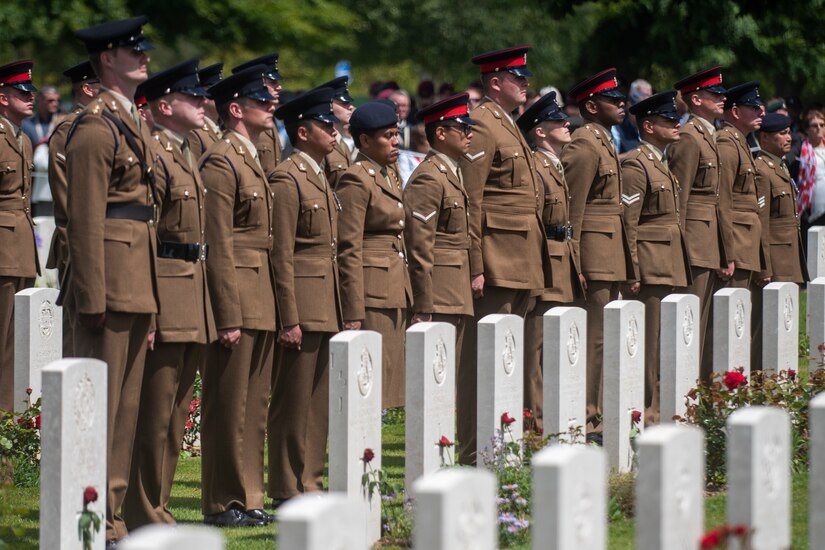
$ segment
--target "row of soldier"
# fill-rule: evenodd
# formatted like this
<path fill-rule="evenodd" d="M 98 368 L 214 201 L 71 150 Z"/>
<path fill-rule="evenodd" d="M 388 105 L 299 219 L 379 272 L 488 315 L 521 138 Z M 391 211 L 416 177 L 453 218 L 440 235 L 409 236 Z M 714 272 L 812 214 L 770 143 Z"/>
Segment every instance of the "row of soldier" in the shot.
<path fill-rule="evenodd" d="M 793 184 L 781 159 L 790 144 L 790 119 L 779 114 L 765 117 L 756 81 L 724 89 L 720 66 L 699 72 L 674 85 L 692 111 L 685 126 L 679 124 L 674 91 L 660 93 L 633 106 L 643 144 L 620 163 L 608 129 L 626 116 L 613 68 L 588 78 L 572 89 L 586 124 L 572 134 L 551 92 L 514 120 L 510 115 L 525 102 L 528 77 L 525 46 L 476 55 L 486 96 L 470 114 L 463 93 L 420 111 L 432 149 L 403 190 L 394 165 L 398 152 L 397 115 L 387 103 L 370 102 L 354 110 L 342 77 L 278 106 L 277 53 L 252 60 L 221 80 L 219 64 L 199 71 L 195 59 L 147 77 L 148 51 L 140 17 L 77 31 L 91 60 L 68 71 L 79 105 L 51 137 L 49 179 L 55 201 L 56 235 L 48 265 L 59 268 L 68 335 L 65 355 L 96 357 L 109 364 L 107 539 L 111 546 L 140 524 L 175 521 L 167 506 L 196 371 L 203 373 L 203 512 L 207 523 L 225 526 L 261 525 L 274 519 L 265 509 L 265 492 L 275 508 L 298 493 L 322 490 L 327 429 L 329 338 L 341 329 L 371 329 L 383 335 L 383 406 L 403 405 L 404 332 L 409 322 L 444 321 L 456 326 L 458 433 L 461 463 L 475 463 L 476 320 L 492 313 L 515 313 L 525 318 L 525 405 L 541 423 L 541 317 L 548 308 L 581 302 L 588 311 L 588 438 L 600 440 L 602 308 L 622 292 L 646 303 L 646 422 L 657 422 L 659 301 L 674 290 L 695 293 L 702 304 L 703 378 L 711 373 L 711 296 L 722 286 L 751 288 L 758 316 L 760 288 L 770 281 L 805 281 Z M 18 128 L 32 106 L 31 61 L 0 66 L 0 148 L 0 230 L 0 335 L 6 343 L 0 363 L 0 408 L 10 409 L 13 293 L 31 285 L 38 266 L 30 213 L 31 145 Z M 272 117 L 282 120 L 294 151 L 285 160 Z M 761 155 L 754 160 L 745 137 L 759 128 Z M 341 135 L 347 128 L 359 150 L 355 161 Z M 137 113 L 137 96 L 144 96 L 152 127 Z M 268 487 L 264 487 L 264 436 L 268 433 Z"/>

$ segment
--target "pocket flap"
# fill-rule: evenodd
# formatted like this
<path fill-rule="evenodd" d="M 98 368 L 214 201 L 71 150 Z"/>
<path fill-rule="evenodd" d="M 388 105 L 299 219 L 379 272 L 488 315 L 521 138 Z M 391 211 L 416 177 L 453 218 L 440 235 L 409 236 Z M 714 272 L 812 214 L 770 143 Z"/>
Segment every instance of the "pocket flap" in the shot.
<path fill-rule="evenodd" d="M 501 213 L 489 212 L 485 214 L 486 228 L 509 231 L 528 232 L 529 230 L 529 221 L 523 216 L 513 216 Z"/>
<path fill-rule="evenodd" d="M 712 157 L 700 157 L 698 167 L 700 169 L 708 169 L 712 168 L 717 167 L 717 159 Z"/>
<path fill-rule="evenodd" d="M 771 189 L 771 196 L 773 197 L 777 197 L 787 195 L 789 194 L 781 187 L 779 186 L 772 186 Z"/>
<path fill-rule="evenodd" d="M 616 231 L 615 223 L 612 219 L 590 218 L 586 218 L 583 222 L 581 232 L 594 232 L 612 234 Z"/>
<path fill-rule="evenodd" d="M 325 277 L 329 269 L 329 263 L 323 258 L 301 257 L 294 257 L 294 275 L 296 278 L 305 277 Z"/>
<path fill-rule="evenodd" d="M 194 276 L 195 268 L 195 263 L 181 260 L 164 258 L 157 258 L 157 272 L 159 277 L 190 277 Z"/>
<path fill-rule="evenodd" d="M 256 200 L 263 197 L 262 195 L 263 191 L 251 186 L 241 187 L 238 191 L 240 200 L 243 201 Z"/>
<path fill-rule="evenodd" d="M 716 219 L 715 207 L 701 208 L 692 208 L 689 204 L 687 210 L 685 220 L 691 220 L 711 222 Z"/>
<path fill-rule="evenodd" d="M 598 175 L 601 177 L 610 176 L 616 173 L 616 166 L 609 164 L 600 164 L 598 170 Z"/>
<path fill-rule="evenodd" d="M 502 146 L 499 151 L 500 157 L 502 161 L 516 158 L 520 157 L 524 158 L 524 152 L 521 146 Z"/>
<path fill-rule="evenodd" d="M 18 160 L 0 160 L 0 173 L 9 173 L 16 172 L 17 168 L 16 167 Z"/>
<path fill-rule="evenodd" d="M 462 250 L 442 249 L 436 248 L 434 251 L 434 264 L 444 266 L 455 266 L 460 267 L 464 264 L 464 260 L 466 257 L 466 251 Z"/>
<path fill-rule="evenodd" d="M 244 248 L 236 248 L 234 251 L 234 261 L 235 267 L 250 268 L 260 268 L 263 264 L 260 251 Z"/>
<path fill-rule="evenodd" d="M 447 197 L 444 197 L 442 201 L 442 209 L 463 208 L 464 204 L 464 197 L 460 196 L 451 196 Z"/>
<path fill-rule="evenodd" d="M 16 217 L 14 212 L 8 211 L 0 211 L 0 227 L 11 228 L 16 228 Z"/>
<path fill-rule="evenodd" d="M 107 219 L 105 222 L 104 240 L 121 242 L 131 244 L 133 240 L 133 229 L 131 223 L 126 220 Z"/>
<path fill-rule="evenodd" d="M 390 265 L 390 258 L 385 256 L 364 255 L 363 260 L 363 267 L 376 267 L 380 268 L 389 269 Z"/>
<path fill-rule="evenodd" d="M 170 188 L 170 199 L 174 201 L 175 200 L 187 200 L 195 197 L 196 190 L 193 188 L 191 189 L 184 186 L 177 187 Z"/>
<path fill-rule="evenodd" d="M 308 211 L 313 211 L 326 210 L 326 207 L 324 203 L 321 199 L 305 199 L 301 201 L 300 212 L 304 213 Z"/>

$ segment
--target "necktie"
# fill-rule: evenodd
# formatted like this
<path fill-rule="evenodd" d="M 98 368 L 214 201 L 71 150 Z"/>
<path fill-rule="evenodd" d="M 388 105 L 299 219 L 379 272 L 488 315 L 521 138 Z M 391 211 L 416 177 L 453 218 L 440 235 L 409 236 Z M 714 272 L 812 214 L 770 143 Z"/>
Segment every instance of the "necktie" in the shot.
<path fill-rule="evenodd" d="M 191 170 L 193 166 L 191 151 L 189 142 L 188 138 L 184 138 L 184 139 L 181 145 L 181 151 L 189 166 Z"/>
<path fill-rule="evenodd" d="M 24 147 L 23 146 L 23 135 L 22 128 L 18 128 L 16 133 L 16 137 L 20 151 L 22 152 Z"/>
<path fill-rule="evenodd" d="M 133 103 L 131 106 L 130 113 L 133 120 L 138 127 L 142 126 L 141 125 L 141 119 L 136 106 Z"/>

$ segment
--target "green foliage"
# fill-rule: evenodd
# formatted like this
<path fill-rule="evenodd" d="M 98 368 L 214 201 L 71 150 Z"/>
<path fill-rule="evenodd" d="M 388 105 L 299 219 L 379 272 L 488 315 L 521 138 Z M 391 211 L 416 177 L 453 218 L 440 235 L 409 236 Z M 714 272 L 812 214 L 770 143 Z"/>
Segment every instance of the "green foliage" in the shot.
<path fill-rule="evenodd" d="M 10 483 L 22 487 L 30 487 L 39 485 L 40 441 L 40 399 L 33 404 L 27 401 L 28 408 L 22 412 L 12 412 L 0 410 L 0 483 Z"/>

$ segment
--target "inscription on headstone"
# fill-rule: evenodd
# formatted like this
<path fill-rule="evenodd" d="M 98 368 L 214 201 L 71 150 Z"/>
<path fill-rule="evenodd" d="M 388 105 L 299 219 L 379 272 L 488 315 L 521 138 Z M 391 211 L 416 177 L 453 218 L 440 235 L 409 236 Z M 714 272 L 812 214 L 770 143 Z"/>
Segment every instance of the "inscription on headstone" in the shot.
<path fill-rule="evenodd" d="M 29 288 L 15 294 L 15 365 L 14 388 L 15 410 L 21 411 L 25 409 L 25 402 L 28 397 L 26 390 L 31 387 L 32 393 L 30 399 L 33 404 L 41 395 L 41 371 L 46 365 L 62 358 L 62 308 L 55 304 L 60 291 L 53 288 Z"/>
<path fill-rule="evenodd" d="M 568 440 L 577 427 L 581 428 L 579 440 L 583 440 L 586 421 L 586 348 L 583 344 L 586 340 L 586 313 L 584 309 L 575 307 L 556 307 L 545 313 L 543 320 L 543 362 L 544 430 L 546 434 L 565 433 L 562 439 Z"/>

